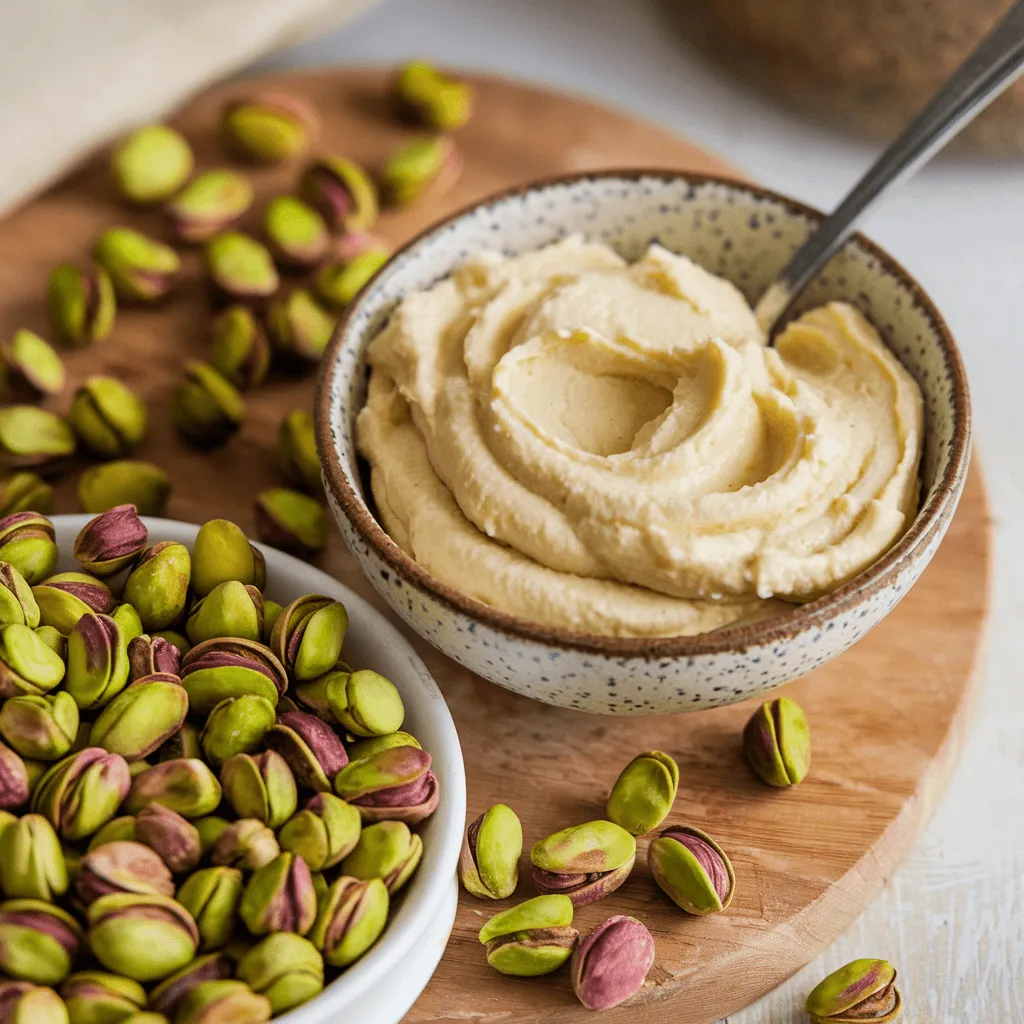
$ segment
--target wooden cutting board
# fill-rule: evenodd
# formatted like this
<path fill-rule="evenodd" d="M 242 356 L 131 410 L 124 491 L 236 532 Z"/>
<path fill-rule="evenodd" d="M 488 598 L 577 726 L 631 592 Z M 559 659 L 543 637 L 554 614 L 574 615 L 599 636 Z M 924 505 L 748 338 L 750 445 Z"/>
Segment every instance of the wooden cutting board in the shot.
<path fill-rule="evenodd" d="M 750 703 L 687 716 L 616 720 L 546 707 L 487 684 L 413 638 L 448 699 L 462 737 L 467 766 L 471 818 L 496 801 L 510 802 L 522 817 L 528 844 L 553 830 L 602 815 L 605 794 L 623 763 L 652 747 L 670 752 L 681 765 L 681 786 L 673 817 L 710 830 L 732 856 L 738 879 L 736 898 L 726 915 L 700 920 L 684 916 L 659 893 L 647 873 L 644 839 L 633 875 L 619 891 L 576 915 L 583 930 L 618 912 L 642 918 L 656 936 L 657 958 L 645 988 L 631 1005 L 603 1014 L 603 1022 L 632 1021 L 639 1008 L 649 1023 L 709 1024 L 746 1005 L 804 965 L 842 931 L 893 872 L 937 802 L 961 745 L 972 702 L 989 600 L 990 516 L 981 476 L 975 467 L 948 537 L 920 583 L 880 627 L 848 653 L 787 688 L 805 706 L 814 730 L 813 766 L 808 780 L 790 792 L 771 792 L 754 781 L 740 756 L 739 737 Z M 188 255 L 185 288 L 159 308 L 125 310 L 110 341 L 88 350 L 68 352 L 69 392 L 49 404 L 66 411 L 73 386 L 90 373 L 112 373 L 134 386 L 150 403 L 153 427 L 139 455 L 163 465 L 176 481 L 167 515 L 192 522 L 223 515 L 252 528 L 252 497 L 276 480 L 271 457 L 278 422 L 289 409 L 312 406 L 314 379 L 275 378 L 248 396 L 249 417 L 238 437 L 208 456 L 182 449 L 169 422 L 169 395 L 185 358 L 205 358 L 209 314 L 196 255 Z M 458 137 L 467 161 L 460 184 L 437 204 L 383 216 L 378 230 L 399 244 L 442 215 L 500 188 L 557 172 L 627 166 L 729 172 L 721 160 L 647 122 L 587 101 L 500 79 L 478 77 L 478 113 Z M 98 231 L 119 221 L 162 235 L 167 228 L 160 214 L 126 210 L 117 201 L 100 159 L 0 223 L 0 338 L 23 326 L 51 334 L 41 306 L 46 275 L 58 261 L 85 258 Z M 584 1020 L 564 971 L 543 980 L 506 979 L 488 968 L 475 935 L 486 915 L 509 904 L 487 904 L 463 894 L 452 940 L 435 977 L 409 1014 L 411 1023 L 488 1018 L 506 1024 Z M 387 72 L 360 68 L 290 75 L 259 83 L 307 97 L 325 116 L 323 145 L 374 166 L 409 133 L 391 120 L 386 102 Z M 201 168 L 217 166 L 226 160 L 214 130 L 221 102 L 255 85 L 238 82 L 210 90 L 175 119 L 196 147 Z M 319 564 L 380 605 L 335 533 Z M 296 168 L 255 171 L 260 200 L 294 185 Z M 60 485 L 56 512 L 76 512 L 75 472 Z M 517 899 L 533 896 L 526 859 Z M 882 947 L 862 955 L 887 956 Z"/>

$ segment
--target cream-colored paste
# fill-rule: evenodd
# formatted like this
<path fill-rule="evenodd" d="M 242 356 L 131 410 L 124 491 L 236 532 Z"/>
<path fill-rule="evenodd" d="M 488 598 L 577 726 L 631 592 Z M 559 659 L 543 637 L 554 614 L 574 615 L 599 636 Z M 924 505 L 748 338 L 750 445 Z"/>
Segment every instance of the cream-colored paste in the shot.
<path fill-rule="evenodd" d="M 358 417 L 358 442 L 372 469 L 372 489 L 384 527 L 399 545 L 436 577 L 475 599 L 524 619 L 585 633 L 625 637 L 703 633 L 741 619 L 773 614 L 831 590 L 870 564 L 902 534 L 916 508 L 922 428 L 921 392 L 869 323 L 851 306 L 836 302 L 804 314 L 769 347 L 740 291 L 687 259 L 655 246 L 631 266 L 608 248 L 575 238 L 517 258 L 481 257 L 429 290 L 406 297 L 369 349 L 371 376 L 367 404 Z"/>

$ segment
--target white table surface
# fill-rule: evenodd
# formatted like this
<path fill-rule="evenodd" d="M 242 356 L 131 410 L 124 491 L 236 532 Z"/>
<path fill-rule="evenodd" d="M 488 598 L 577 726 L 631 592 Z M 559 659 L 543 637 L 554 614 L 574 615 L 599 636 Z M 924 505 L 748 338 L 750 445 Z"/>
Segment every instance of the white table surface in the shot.
<path fill-rule="evenodd" d="M 947 158 L 929 168 L 887 201 L 865 229 L 913 272 L 936 299 L 963 348 L 972 384 L 977 441 L 986 469 L 998 526 L 995 605 L 986 680 L 965 753 L 942 805 L 893 879 L 842 938 L 797 976 L 755 1005 L 729 1018 L 730 1024 L 786 1024 L 804 1021 L 802 999 L 820 977 L 854 957 L 877 956 L 891 960 L 899 969 L 909 1024 L 1006 1024 L 1024 1021 L 1024 740 L 1024 627 L 1024 315 L 1024 163 L 985 164 Z M 687 45 L 653 0 L 392 0 L 338 31 L 267 59 L 257 69 L 343 62 L 392 62 L 418 55 L 470 68 L 513 74 L 576 90 L 641 113 L 714 149 L 759 180 L 818 206 L 831 207 L 868 164 L 876 149 L 790 115 L 726 77 Z"/>

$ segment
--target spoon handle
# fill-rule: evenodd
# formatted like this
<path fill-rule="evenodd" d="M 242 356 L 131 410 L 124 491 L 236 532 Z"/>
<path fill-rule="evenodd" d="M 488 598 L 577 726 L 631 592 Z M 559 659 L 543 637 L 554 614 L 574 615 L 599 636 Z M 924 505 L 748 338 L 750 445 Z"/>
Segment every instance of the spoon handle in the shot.
<path fill-rule="evenodd" d="M 873 201 L 893 184 L 910 176 L 1013 82 L 1024 69 L 1024 0 L 1018 0 L 991 32 L 966 59 L 921 112 L 875 162 L 834 211 L 824 221 L 796 253 L 759 300 L 754 312 L 762 328 L 769 335 L 797 296 L 847 240 Z"/>

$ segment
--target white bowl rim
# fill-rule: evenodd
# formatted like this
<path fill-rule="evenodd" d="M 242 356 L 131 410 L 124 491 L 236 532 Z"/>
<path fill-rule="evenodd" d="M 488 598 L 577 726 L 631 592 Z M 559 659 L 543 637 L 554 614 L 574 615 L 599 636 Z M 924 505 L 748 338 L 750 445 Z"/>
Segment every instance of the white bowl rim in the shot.
<path fill-rule="evenodd" d="M 431 751 L 445 784 L 435 818 L 437 835 L 427 844 L 416 876 L 403 895 L 401 907 L 376 944 L 367 953 L 326 986 L 317 996 L 274 1020 L 295 1024 L 315 1024 L 327 1009 L 337 1012 L 344 1007 L 336 1005 L 354 1000 L 376 985 L 383 984 L 390 968 L 401 961 L 420 937 L 420 930 L 410 926 L 414 921 L 426 921 L 438 912 L 451 890 L 462 845 L 466 811 L 465 768 L 458 734 L 446 703 L 438 690 L 439 699 L 429 699 L 445 742 L 440 755 Z M 389 620 L 359 595 L 323 571 L 281 551 L 254 541 L 266 559 L 268 578 L 273 582 L 273 573 L 287 568 L 309 580 L 309 593 L 328 593 L 369 620 L 375 631 L 409 659 L 426 685 L 436 688 L 436 682 L 410 644 Z M 200 525 L 164 518 L 143 516 L 143 521 L 154 539 L 177 540 L 190 546 Z M 85 514 L 63 514 L 49 517 L 55 526 L 72 532 L 73 537 L 93 516 Z"/>
<path fill-rule="evenodd" d="M 454 614 L 476 620 L 506 637 L 615 658 L 667 659 L 740 652 L 789 640 L 808 629 L 824 629 L 829 621 L 890 586 L 952 517 L 965 480 L 971 452 L 971 405 L 965 368 L 950 328 L 920 283 L 888 252 L 859 232 L 847 241 L 878 261 L 906 290 L 928 320 L 943 350 L 952 380 L 953 432 L 947 465 L 932 494 L 901 538 L 871 565 L 837 589 L 784 615 L 728 627 L 696 636 L 639 638 L 573 633 L 514 616 L 469 597 L 434 577 L 398 546 L 375 518 L 356 486 L 347 477 L 332 441 L 331 381 L 355 314 L 373 291 L 399 269 L 401 257 L 473 213 L 527 194 L 587 181 L 618 180 L 635 184 L 642 179 L 683 182 L 692 187 L 716 185 L 777 205 L 787 214 L 820 223 L 827 214 L 794 198 L 736 177 L 653 168 L 621 168 L 554 175 L 496 192 L 428 226 L 398 250 L 366 284 L 342 314 L 323 358 L 315 405 L 315 432 L 324 477 L 333 501 L 366 544 L 399 576 L 440 602 Z"/>

